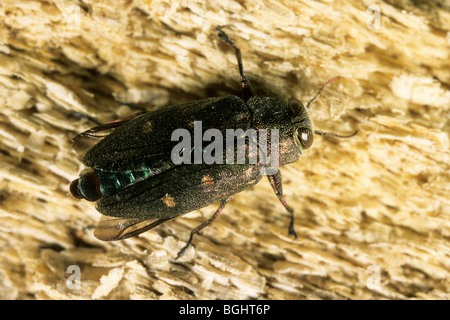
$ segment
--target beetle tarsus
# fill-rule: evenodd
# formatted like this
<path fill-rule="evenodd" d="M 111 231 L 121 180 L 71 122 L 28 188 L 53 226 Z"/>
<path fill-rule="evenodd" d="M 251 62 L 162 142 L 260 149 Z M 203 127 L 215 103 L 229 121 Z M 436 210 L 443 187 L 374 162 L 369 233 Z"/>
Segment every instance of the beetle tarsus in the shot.
<path fill-rule="evenodd" d="M 176 260 L 177 260 L 184 255 L 185 252 L 190 245 L 191 245 L 194 233 L 192 232 L 191 231 L 190 237 L 187 243 L 178 253 L 175 259 Z"/>
<path fill-rule="evenodd" d="M 295 240 L 296 239 L 298 238 L 297 234 L 294 229 L 294 220 L 293 211 L 291 214 L 291 218 L 289 226 L 288 231 L 289 236 L 293 236 Z"/>

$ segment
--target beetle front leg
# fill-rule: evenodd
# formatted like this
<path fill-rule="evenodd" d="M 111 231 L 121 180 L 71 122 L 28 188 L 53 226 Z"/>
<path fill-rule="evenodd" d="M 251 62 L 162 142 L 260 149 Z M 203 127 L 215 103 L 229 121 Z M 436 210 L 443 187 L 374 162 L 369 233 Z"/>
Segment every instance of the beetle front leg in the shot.
<path fill-rule="evenodd" d="M 175 260 L 179 259 L 182 255 L 183 256 L 188 247 L 192 244 L 192 242 L 194 234 L 198 232 L 204 228 L 212 222 L 222 211 L 225 206 L 233 197 L 232 195 L 224 200 L 221 201 L 220 205 L 214 214 L 207 220 L 192 230 L 191 231 L 189 239 L 186 245 L 179 251 Z"/>
<path fill-rule="evenodd" d="M 281 173 L 278 169 L 278 171 L 276 174 L 272 175 L 268 175 L 268 178 L 275 193 L 278 198 L 282 204 L 290 214 L 290 222 L 288 230 L 289 230 L 289 235 L 294 236 L 295 239 L 297 239 L 297 235 L 294 229 L 294 212 L 293 208 L 288 205 L 283 196 L 282 185 L 282 178 Z"/>
<path fill-rule="evenodd" d="M 235 54 L 237 59 L 240 76 L 240 79 L 243 96 L 245 102 L 247 102 L 250 98 L 254 96 L 254 94 L 251 86 L 244 73 L 244 71 L 241 54 L 240 50 L 228 36 L 227 34 L 218 27 L 214 28 L 219 32 L 219 37 L 224 41 L 230 45 L 235 49 Z"/>

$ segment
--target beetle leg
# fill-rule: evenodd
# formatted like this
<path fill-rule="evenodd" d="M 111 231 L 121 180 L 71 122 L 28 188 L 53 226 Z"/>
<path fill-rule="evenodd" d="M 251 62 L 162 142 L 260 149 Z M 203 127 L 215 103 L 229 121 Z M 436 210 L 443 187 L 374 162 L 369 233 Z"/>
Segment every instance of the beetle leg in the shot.
<path fill-rule="evenodd" d="M 282 187 L 282 178 L 281 173 L 279 170 L 276 174 L 272 175 L 268 175 L 268 178 L 275 193 L 278 198 L 282 204 L 287 210 L 290 214 L 290 222 L 288 230 L 289 230 L 289 235 L 294 236 L 295 240 L 297 237 L 297 235 L 294 229 L 294 212 L 293 208 L 288 205 L 283 196 Z"/>
<path fill-rule="evenodd" d="M 224 41 L 232 46 L 235 50 L 235 52 L 238 64 L 240 76 L 240 79 L 244 101 L 246 102 L 253 96 L 254 96 L 251 86 L 244 73 L 243 65 L 240 50 L 228 36 L 227 34 L 218 27 L 216 27 L 216 29 L 219 33 L 219 37 Z"/>
<path fill-rule="evenodd" d="M 174 259 L 176 260 L 182 256 L 187 249 L 191 244 L 193 239 L 194 234 L 198 232 L 204 228 L 212 222 L 221 212 L 225 206 L 233 197 L 232 195 L 224 200 L 221 201 L 220 205 L 214 214 L 207 220 L 192 230 L 191 231 L 189 239 L 187 243 L 178 253 L 176 258 Z"/>

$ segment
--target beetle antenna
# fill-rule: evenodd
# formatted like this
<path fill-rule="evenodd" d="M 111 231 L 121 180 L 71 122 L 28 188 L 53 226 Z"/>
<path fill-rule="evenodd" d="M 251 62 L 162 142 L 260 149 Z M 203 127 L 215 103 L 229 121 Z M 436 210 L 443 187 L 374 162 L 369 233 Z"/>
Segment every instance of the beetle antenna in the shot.
<path fill-rule="evenodd" d="M 330 132 L 324 132 L 317 130 L 315 130 L 314 133 L 318 135 L 325 136 L 331 136 L 339 138 L 349 138 L 355 136 L 358 132 L 358 130 L 357 130 L 351 134 L 347 135 L 340 135 Z"/>
<path fill-rule="evenodd" d="M 342 77 L 338 76 L 331 79 L 324 83 L 315 96 L 307 103 L 306 108 L 307 109 L 309 109 L 310 104 L 319 97 L 325 87 L 330 83 Z"/>

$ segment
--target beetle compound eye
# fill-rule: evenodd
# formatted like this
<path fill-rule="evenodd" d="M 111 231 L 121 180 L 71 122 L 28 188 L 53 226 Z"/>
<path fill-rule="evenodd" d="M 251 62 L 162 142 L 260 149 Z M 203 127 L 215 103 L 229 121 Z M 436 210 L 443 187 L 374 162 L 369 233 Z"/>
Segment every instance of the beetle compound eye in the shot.
<path fill-rule="evenodd" d="M 303 128 L 299 128 L 296 132 L 296 136 L 302 147 L 305 149 L 309 148 L 312 145 L 313 141 L 313 134 L 311 130 L 309 129 Z"/>
<path fill-rule="evenodd" d="M 289 100 L 289 109 L 290 113 L 293 118 L 298 117 L 303 111 L 305 109 L 302 103 L 303 102 L 297 101 L 299 100 L 291 99 L 293 100 Z"/>

